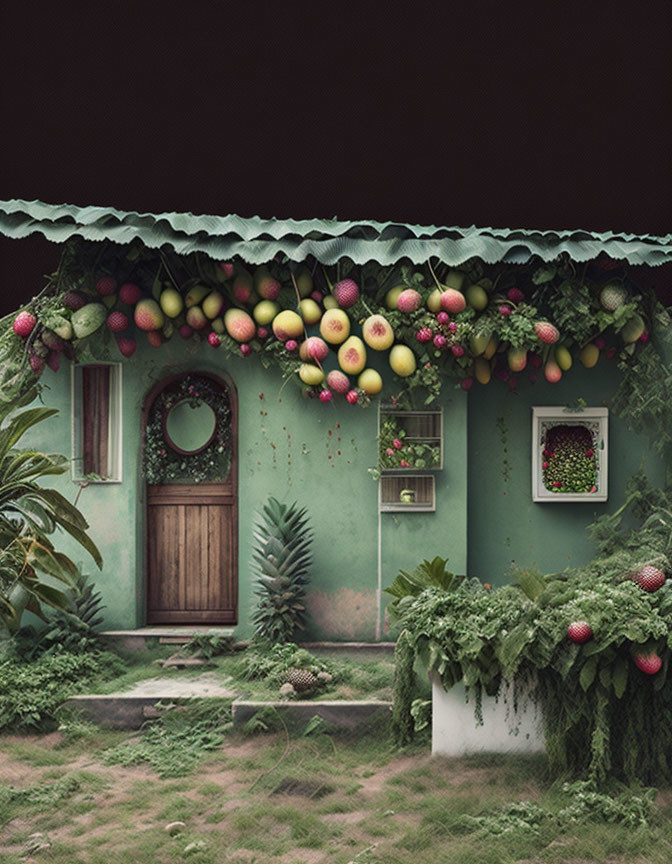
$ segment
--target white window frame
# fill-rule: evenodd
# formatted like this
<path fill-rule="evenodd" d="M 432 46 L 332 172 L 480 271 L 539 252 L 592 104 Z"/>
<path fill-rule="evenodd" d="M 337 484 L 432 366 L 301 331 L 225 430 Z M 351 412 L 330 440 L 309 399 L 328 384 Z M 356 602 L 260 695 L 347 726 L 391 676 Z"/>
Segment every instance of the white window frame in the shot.
<path fill-rule="evenodd" d="M 554 503 L 575 503 L 579 502 L 590 503 L 604 502 L 608 500 L 608 408 L 599 407 L 587 408 L 578 412 L 568 411 L 561 406 L 532 407 L 532 498 L 533 502 Z M 546 422 L 557 424 L 579 425 L 588 421 L 597 423 L 599 428 L 598 471 L 598 491 L 594 493 L 553 493 L 544 487 L 541 448 L 541 425 Z"/>

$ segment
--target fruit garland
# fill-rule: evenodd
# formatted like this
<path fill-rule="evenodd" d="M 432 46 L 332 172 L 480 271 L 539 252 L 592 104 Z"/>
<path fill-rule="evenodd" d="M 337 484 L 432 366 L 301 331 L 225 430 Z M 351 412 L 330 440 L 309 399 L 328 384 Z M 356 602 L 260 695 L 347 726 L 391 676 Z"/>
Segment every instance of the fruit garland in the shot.
<path fill-rule="evenodd" d="M 350 404 L 366 405 L 384 389 L 402 407 L 411 407 L 419 399 L 428 405 L 437 397 L 446 379 L 457 381 L 464 390 L 498 380 L 514 391 L 525 377 L 532 384 L 543 375 L 548 383 L 557 383 L 577 359 L 589 369 L 603 356 L 633 366 L 636 352 L 649 341 L 649 329 L 660 310 L 652 296 L 642 297 L 625 269 L 601 256 L 577 274 L 573 261 L 562 255 L 553 265 L 485 265 L 475 258 L 455 269 L 443 264 L 384 267 L 372 261 L 358 268 L 346 259 L 328 270 L 312 260 L 297 265 L 281 257 L 252 271 L 241 260 L 217 262 L 197 252 L 183 257 L 168 250 L 154 251 L 135 241 L 127 247 L 76 240 L 67 243 L 58 273 L 51 277 L 45 291 L 20 312 L 0 324 L 0 388 L 8 399 L 31 378 L 33 382 L 47 366 L 57 370 L 62 354 L 77 355 L 91 337 L 128 358 L 135 352 L 140 336 L 156 349 L 171 338 L 204 340 L 228 356 L 257 357 L 266 368 L 273 365 L 302 385 L 305 394 L 325 404 L 342 397 Z M 391 372 L 383 375 L 367 364 L 376 353 L 386 358 Z"/>
<path fill-rule="evenodd" d="M 231 411 L 226 393 L 215 386 L 211 380 L 203 376 L 187 375 L 161 391 L 151 407 L 146 428 L 143 464 L 143 474 L 149 486 L 165 483 L 201 483 L 225 480 L 230 468 L 231 458 Z M 172 407 L 185 400 L 195 405 L 204 402 L 212 408 L 216 418 L 215 435 L 206 448 L 194 454 L 182 454 L 173 449 L 166 439 L 164 431 L 165 418 Z"/>

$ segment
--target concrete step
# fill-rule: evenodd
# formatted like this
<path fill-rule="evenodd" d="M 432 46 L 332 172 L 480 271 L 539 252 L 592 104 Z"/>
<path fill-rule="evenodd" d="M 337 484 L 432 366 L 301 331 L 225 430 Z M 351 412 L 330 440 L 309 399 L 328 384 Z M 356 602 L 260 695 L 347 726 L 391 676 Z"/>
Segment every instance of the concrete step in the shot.
<path fill-rule="evenodd" d="M 234 726 L 242 727 L 259 712 L 270 707 L 276 710 L 288 727 L 293 729 L 302 728 L 315 716 L 319 716 L 330 726 L 348 730 L 353 730 L 376 715 L 383 717 L 391 717 L 393 703 L 389 701 L 363 700 L 302 701 L 263 701 L 238 699 L 232 703 L 232 709 Z"/>
<path fill-rule="evenodd" d="M 128 729 L 137 729 L 146 721 L 161 715 L 161 709 L 157 709 L 157 703 L 164 705 L 179 704 L 192 699 L 234 699 L 239 694 L 227 686 L 231 679 L 223 679 L 213 673 L 206 673 L 197 677 L 188 678 L 172 677 L 147 679 L 136 683 L 133 687 L 126 691 L 107 694 L 83 694 L 70 697 L 65 704 L 69 707 L 76 709 L 84 718 L 105 728 Z"/>

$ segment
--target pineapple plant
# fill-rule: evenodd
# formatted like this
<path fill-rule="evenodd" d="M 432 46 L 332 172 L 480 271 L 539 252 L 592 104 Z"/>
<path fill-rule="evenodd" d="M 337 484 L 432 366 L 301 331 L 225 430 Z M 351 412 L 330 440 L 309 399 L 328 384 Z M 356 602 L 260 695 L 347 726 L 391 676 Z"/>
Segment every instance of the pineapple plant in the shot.
<path fill-rule="evenodd" d="M 305 629 L 305 592 L 311 560 L 312 533 L 305 508 L 299 508 L 296 502 L 290 505 L 282 504 L 272 497 L 259 513 L 260 520 L 254 530 L 255 547 L 254 560 L 259 569 L 255 590 L 259 600 L 252 617 L 257 637 L 275 643 L 292 641 L 298 631 Z"/>

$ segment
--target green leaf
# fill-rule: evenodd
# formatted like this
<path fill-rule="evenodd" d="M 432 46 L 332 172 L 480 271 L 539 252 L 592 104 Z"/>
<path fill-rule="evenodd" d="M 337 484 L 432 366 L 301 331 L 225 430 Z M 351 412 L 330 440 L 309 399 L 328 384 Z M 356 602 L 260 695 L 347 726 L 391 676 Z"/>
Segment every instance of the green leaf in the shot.
<path fill-rule="evenodd" d="M 612 683 L 616 697 L 620 699 L 623 695 L 626 688 L 628 677 L 628 665 L 624 658 L 620 657 L 615 661 L 613 666 Z"/>
<path fill-rule="evenodd" d="M 584 692 L 588 690 L 594 681 L 596 675 L 598 664 L 598 658 L 593 656 L 588 659 L 584 664 L 581 670 L 579 678 L 579 682 Z"/>
<path fill-rule="evenodd" d="M 612 665 L 602 667 L 600 670 L 599 675 L 599 679 L 602 686 L 607 689 L 611 686 L 612 682 Z"/>

